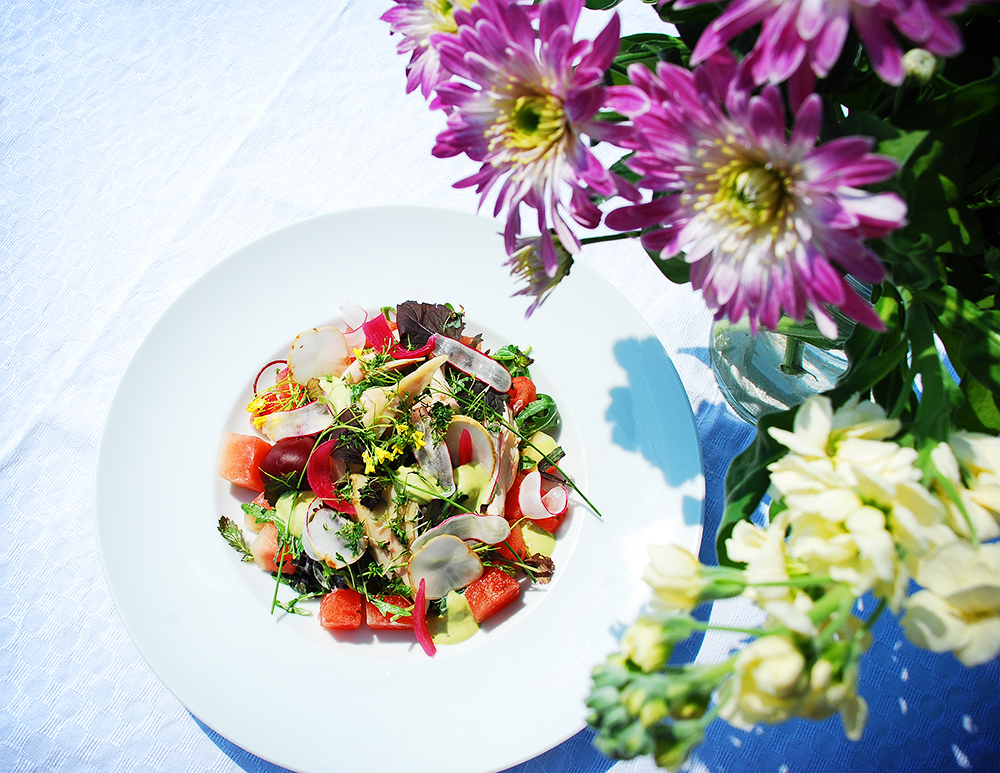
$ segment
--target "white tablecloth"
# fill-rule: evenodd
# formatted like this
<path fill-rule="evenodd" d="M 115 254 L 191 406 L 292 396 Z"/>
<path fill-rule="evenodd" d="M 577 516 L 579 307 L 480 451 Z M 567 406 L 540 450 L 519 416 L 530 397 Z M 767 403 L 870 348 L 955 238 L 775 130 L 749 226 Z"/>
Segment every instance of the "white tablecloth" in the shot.
<path fill-rule="evenodd" d="M 8 0 L 0 11 L 0 392 L 0 482 L 0 771 L 274 771 L 276 766 L 248 754 L 202 725 L 157 680 L 126 636 L 104 583 L 94 540 L 93 477 L 103 420 L 122 372 L 150 327 L 185 287 L 236 248 L 271 231 L 318 213 L 382 204 L 417 204 L 474 212 L 476 196 L 451 184 L 474 169 L 467 159 L 436 160 L 429 153 L 444 118 L 404 90 L 404 60 L 378 17 L 389 3 L 355 0 L 108 2 Z M 691 762 L 692 770 L 756 770 L 762 755 L 782 755 L 785 770 L 854 770 L 941 767 L 959 770 L 996 763 L 996 750 L 976 751 L 985 731 L 996 733 L 996 668 L 955 684 L 950 668 L 921 667 L 919 687 L 898 628 L 889 628 L 884 643 L 887 665 L 874 691 L 882 696 L 874 736 L 855 746 L 843 742 L 839 719 L 742 733 L 720 724 Z M 637 307 L 658 335 L 685 384 L 702 441 L 708 493 L 703 559 L 712 559 L 725 467 L 752 435 L 723 402 L 706 357 L 711 317 L 691 289 L 669 284 L 634 244 L 589 247 L 584 257 Z M 592 750 L 589 732 L 518 768 L 523 771 L 649 771 L 652 762 L 613 763 Z M 924 709 L 945 711 L 928 750 L 907 747 L 907 726 L 928 734 L 913 697 L 939 693 Z M 650 6 L 628 0 L 622 8 L 626 32 L 642 31 Z M 716 620 L 746 620 L 748 610 L 733 603 L 715 605 Z M 710 636 L 698 657 L 716 659 L 734 642 Z M 599 15 L 585 29 L 597 30 L 606 17 Z"/>

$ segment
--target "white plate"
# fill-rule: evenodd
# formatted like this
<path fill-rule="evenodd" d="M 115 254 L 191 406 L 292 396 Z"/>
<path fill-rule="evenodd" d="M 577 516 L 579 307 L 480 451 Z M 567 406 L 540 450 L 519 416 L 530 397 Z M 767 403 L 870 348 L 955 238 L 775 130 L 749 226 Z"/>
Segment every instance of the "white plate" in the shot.
<path fill-rule="evenodd" d="M 697 551 L 705 482 L 691 409 L 673 366 L 643 319 L 609 284 L 582 264 L 529 320 L 524 298 L 515 298 L 496 221 L 443 210 L 395 207 L 354 210 L 310 219 L 262 238 L 221 261 L 180 296 L 151 330 L 124 374 L 107 418 L 96 472 L 96 532 L 106 579 L 126 628 L 152 670 L 192 713 L 223 736 L 266 760 L 303 773 L 372 771 L 495 772 L 533 757 L 577 733 L 585 724 L 591 669 L 616 647 L 617 637 L 649 596 L 640 578 L 648 542 L 673 542 Z M 219 442 L 224 429 L 249 432 L 242 410 L 255 372 L 304 328 L 338 321 L 342 302 L 352 300 L 369 310 L 410 300 L 463 304 L 469 330 L 482 331 L 492 347 L 508 342 L 532 346 L 539 390 L 553 395 L 561 409 L 568 470 L 603 514 L 600 518 L 577 499 L 556 547 L 554 581 L 526 592 L 516 607 L 469 640 L 426 657 L 410 636 L 330 635 L 311 617 L 268 613 L 273 581 L 251 565 L 243 564 L 215 530 L 221 514 L 240 520 L 239 497 L 215 475 Z"/>

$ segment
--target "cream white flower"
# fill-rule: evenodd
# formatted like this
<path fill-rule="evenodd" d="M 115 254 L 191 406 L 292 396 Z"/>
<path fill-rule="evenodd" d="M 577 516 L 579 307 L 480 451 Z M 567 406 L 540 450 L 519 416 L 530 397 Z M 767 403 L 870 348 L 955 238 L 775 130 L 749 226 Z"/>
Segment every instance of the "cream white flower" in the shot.
<path fill-rule="evenodd" d="M 838 442 L 855 439 L 878 441 L 893 437 L 901 428 L 900 421 L 886 418 L 884 410 L 877 404 L 869 401 L 861 402 L 857 394 L 835 412 L 828 397 L 816 395 L 807 399 L 800 407 L 795 416 L 792 432 L 776 428 L 770 428 L 769 433 L 775 440 L 789 448 L 793 452 L 807 458 L 833 457 Z"/>
<path fill-rule="evenodd" d="M 737 524 L 727 542 L 727 553 L 732 560 L 746 564 L 745 575 L 748 585 L 742 595 L 754 602 L 780 624 L 795 632 L 808 636 L 815 634 L 817 628 L 809 616 L 814 604 L 810 596 L 801 590 L 787 585 L 790 579 L 789 563 L 799 564 L 799 574 L 805 574 L 807 568 L 787 554 L 785 547 L 784 514 L 780 514 L 766 529 L 745 521 Z"/>
<path fill-rule="evenodd" d="M 788 638 L 778 635 L 767 635 L 753 641 L 735 657 L 733 675 L 721 692 L 719 716 L 736 727 L 745 729 L 759 723 L 780 723 L 794 716 L 809 684 L 805 658 Z"/>
<path fill-rule="evenodd" d="M 642 578 L 653 590 L 652 606 L 661 610 L 678 611 L 687 611 L 693 609 L 701 601 L 700 596 L 707 583 L 701 574 L 702 565 L 696 557 L 684 548 L 676 545 L 649 545 L 647 550 L 650 560 L 643 573 Z"/>
<path fill-rule="evenodd" d="M 839 712 L 843 722 L 845 733 L 850 740 L 857 741 L 862 736 L 868 713 L 867 702 L 857 694 L 858 669 L 856 663 L 848 664 L 838 681 L 835 677 L 835 669 L 829 660 L 821 658 L 815 663 L 810 671 L 809 694 L 797 712 L 798 716 L 818 721 L 824 720 L 835 712 Z"/>
<path fill-rule="evenodd" d="M 934 484 L 933 489 L 947 509 L 949 524 L 962 537 L 971 537 L 974 531 L 979 540 L 989 540 L 1000 536 L 1000 484 L 995 473 L 981 467 L 966 468 L 969 472 L 968 487 L 952 445 L 940 442 L 931 453 L 931 460 L 939 473 L 947 478 L 957 492 L 959 501 L 955 501 L 950 492 L 938 483 Z M 970 461 L 982 463 L 987 461 L 989 457 L 972 455 L 970 443 L 960 439 L 957 445 Z"/>
<path fill-rule="evenodd" d="M 920 479 L 920 473 L 913 467 L 917 456 L 916 451 L 885 440 L 899 431 L 900 422 L 886 418 L 882 408 L 873 402 L 859 402 L 856 396 L 834 413 L 829 398 L 814 395 L 803 404 L 796 415 L 793 433 L 773 427 L 768 431 L 774 439 L 789 448 L 790 452 L 769 467 L 772 485 L 783 495 L 798 493 L 817 493 L 829 488 L 843 487 L 852 488 L 857 484 L 856 469 L 862 468 L 891 482 Z"/>
<path fill-rule="evenodd" d="M 976 547 L 963 541 L 956 541 L 933 551 L 921 564 L 916 580 L 925 588 L 906 599 L 907 610 L 902 622 L 907 638 L 916 645 L 935 652 L 951 651 L 965 666 L 974 666 L 988 661 L 1000 654 L 1000 543 L 992 543 Z"/>
<path fill-rule="evenodd" d="M 662 626 L 655 621 L 648 618 L 640 618 L 624 632 L 621 642 L 621 654 L 633 662 L 648 673 L 658 670 L 664 666 L 670 657 L 672 648 L 670 643 L 664 638 Z"/>

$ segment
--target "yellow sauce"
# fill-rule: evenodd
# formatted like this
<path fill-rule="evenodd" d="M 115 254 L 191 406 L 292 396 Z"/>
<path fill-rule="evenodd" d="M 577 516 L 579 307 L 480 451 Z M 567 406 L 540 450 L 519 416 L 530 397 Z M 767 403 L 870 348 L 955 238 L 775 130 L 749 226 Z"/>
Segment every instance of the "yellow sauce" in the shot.
<path fill-rule="evenodd" d="M 526 520 L 521 523 L 522 534 L 528 553 L 533 554 L 540 553 L 545 556 L 551 556 L 556 544 L 556 539 L 554 535 L 530 521 Z"/>
<path fill-rule="evenodd" d="M 471 638 L 479 629 L 464 595 L 452 590 L 446 597 L 446 614 L 439 617 L 428 619 L 428 626 L 434 643 L 440 645 L 455 644 Z"/>

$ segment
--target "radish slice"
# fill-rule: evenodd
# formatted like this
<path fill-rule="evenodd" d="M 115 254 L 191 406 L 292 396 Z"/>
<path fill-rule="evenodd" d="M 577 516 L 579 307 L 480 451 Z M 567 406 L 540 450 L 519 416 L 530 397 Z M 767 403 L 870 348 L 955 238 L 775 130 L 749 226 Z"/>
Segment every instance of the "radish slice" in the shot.
<path fill-rule="evenodd" d="M 412 616 L 414 631 L 417 641 L 428 656 L 433 657 L 436 653 L 436 647 L 430 634 L 426 618 L 427 600 L 425 590 L 425 581 L 421 579 L 417 588 Z"/>
<path fill-rule="evenodd" d="M 509 372 L 501 365 L 486 355 L 453 339 L 443 336 L 438 336 L 435 341 L 435 355 L 443 355 L 447 356 L 449 363 L 460 370 L 477 378 L 499 392 L 506 392 L 510 390 L 512 382 Z"/>
<path fill-rule="evenodd" d="M 345 333 L 345 340 L 348 350 L 353 358 L 355 350 L 362 350 L 366 345 L 368 339 L 362 326 Z"/>
<path fill-rule="evenodd" d="M 367 312 L 358 304 L 351 300 L 346 300 L 341 306 L 342 317 L 346 325 L 352 330 L 359 329 L 368 318 Z"/>
<path fill-rule="evenodd" d="M 294 380 L 305 387 L 312 378 L 318 378 L 329 375 L 340 376 L 350 363 L 351 359 L 350 350 L 343 333 L 335 327 L 327 326 L 304 331 L 296 337 L 289 351 L 288 366 Z"/>
<path fill-rule="evenodd" d="M 474 462 L 482 464 L 487 471 L 487 476 L 492 477 L 497 464 L 496 453 L 496 447 L 492 436 L 480 423 L 464 415 L 455 415 L 450 421 L 445 438 L 453 464 L 457 462 L 457 466 Z"/>
<path fill-rule="evenodd" d="M 328 428 L 334 423 L 334 416 L 325 404 L 317 401 L 290 411 L 279 411 L 273 412 L 264 417 L 260 428 L 265 437 L 273 443 L 285 438 L 315 434 Z"/>
<path fill-rule="evenodd" d="M 367 346 L 372 347 L 381 352 L 386 351 L 397 343 L 389 326 L 384 314 L 381 313 L 368 320 L 362 325 L 366 338 Z"/>
<path fill-rule="evenodd" d="M 514 481 L 517 472 L 520 455 L 518 449 L 519 437 L 506 428 L 513 425 L 513 416 L 508 405 L 504 412 L 506 421 L 502 423 L 497 439 L 497 476 L 492 500 L 489 504 L 487 514 L 504 516 L 506 495 Z"/>
<path fill-rule="evenodd" d="M 280 359 L 276 360 L 273 360 L 262 367 L 255 378 L 252 389 L 255 396 L 259 390 L 258 388 L 261 377 L 270 367 L 277 365 L 287 365 L 287 360 Z M 281 380 L 287 373 L 287 367 L 281 370 L 283 371 L 278 371 L 276 375 L 275 381 Z"/>
<path fill-rule="evenodd" d="M 346 463 L 330 456 L 338 440 L 334 438 L 323 443 L 314 449 L 307 466 L 307 480 L 310 488 L 316 496 L 322 499 L 328 505 L 341 512 L 354 515 L 357 511 L 351 502 L 340 497 L 336 485 L 344 476 L 347 470 Z"/>
<path fill-rule="evenodd" d="M 340 532 L 354 525 L 353 521 L 329 507 L 320 499 L 314 499 L 306 513 L 302 537 L 303 549 L 313 560 L 320 561 L 335 569 L 343 568 L 357 561 L 364 555 L 368 542 L 362 534 L 351 547 Z M 358 549 L 355 553 L 352 547 Z"/>
<path fill-rule="evenodd" d="M 408 567 L 411 588 L 414 583 L 420 584 L 426 580 L 426 594 L 429 599 L 443 598 L 449 591 L 463 588 L 480 577 L 484 570 L 480 559 L 460 538 L 449 534 L 441 534 L 432 538 L 411 556 Z"/>
<path fill-rule="evenodd" d="M 431 539 L 441 534 L 449 534 L 464 540 L 474 540 L 488 544 L 497 544 L 506 539 L 510 533 L 510 527 L 507 521 L 500 516 L 488 515 L 482 516 L 470 513 L 465 513 L 447 519 L 438 525 L 426 531 L 414 540 L 410 550 L 417 551 Z"/>
<path fill-rule="evenodd" d="M 546 485 L 552 485 L 548 490 L 543 492 L 543 480 L 539 471 L 535 470 L 526 475 L 522 481 L 518 496 L 518 503 L 524 516 L 532 520 L 549 518 L 560 515 L 568 510 L 568 493 L 565 487 L 558 484 L 551 484 L 546 481 Z"/>

